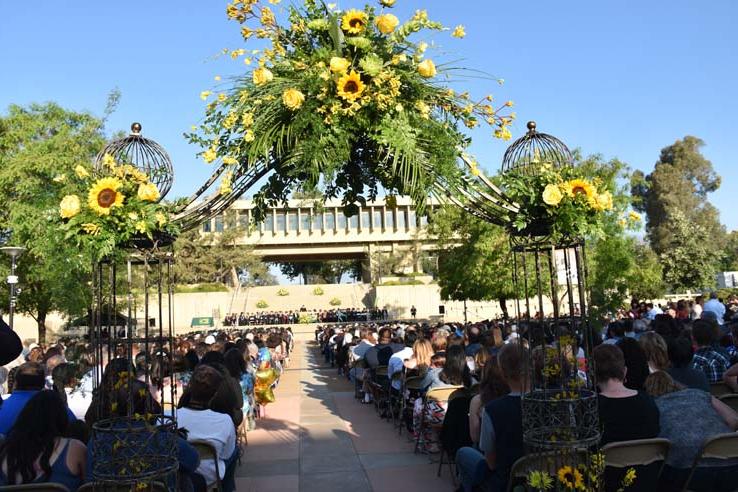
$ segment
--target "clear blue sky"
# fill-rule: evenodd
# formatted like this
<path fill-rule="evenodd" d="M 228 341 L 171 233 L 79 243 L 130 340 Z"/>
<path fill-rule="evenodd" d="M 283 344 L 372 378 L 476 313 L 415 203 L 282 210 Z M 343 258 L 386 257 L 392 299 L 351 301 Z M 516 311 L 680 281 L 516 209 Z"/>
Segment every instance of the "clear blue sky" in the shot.
<path fill-rule="evenodd" d="M 738 137 L 736 84 L 738 77 L 738 3 L 734 0 L 562 1 L 430 0 L 398 0 L 395 13 L 403 20 L 416 8 L 427 8 L 432 17 L 450 26 L 465 24 L 468 36 L 462 41 L 443 35 L 436 37 L 444 52 L 457 54 L 466 66 L 481 69 L 506 80 L 503 88 L 490 81 L 471 81 L 470 89 L 480 95 L 492 91 L 499 101 L 514 99 L 519 120 L 513 131 L 516 137 L 523 133 L 527 119 L 536 119 L 540 130 L 555 134 L 572 148 L 619 158 L 638 169 L 651 170 L 661 148 L 690 133 L 706 141 L 704 152 L 724 179 L 721 189 L 710 197 L 730 230 L 738 228 L 735 193 L 738 189 L 735 142 Z M 213 59 L 223 47 L 242 47 L 237 24 L 226 20 L 224 0 L 41 1 L 5 0 L 0 3 L 0 112 L 12 103 L 23 104 L 53 100 L 66 107 L 101 114 L 109 91 L 118 86 L 123 95 L 120 107 L 108 123 L 109 132 L 127 128 L 133 120 L 142 122 L 145 135 L 158 140 L 172 155 L 176 172 L 174 196 L 189 195 L 210 171 L 180 135 L 204 114 L 199 92 L 213 87 L 213 75 L 235 75 L 245 66 L 228 59 Z M 497 171 L 506 144 L 488 137 L 487 130 L 475 132 L 473 149 L 489 173 Z M 338 3 L 344 9 L 361 3 L 347 0 Z"/>

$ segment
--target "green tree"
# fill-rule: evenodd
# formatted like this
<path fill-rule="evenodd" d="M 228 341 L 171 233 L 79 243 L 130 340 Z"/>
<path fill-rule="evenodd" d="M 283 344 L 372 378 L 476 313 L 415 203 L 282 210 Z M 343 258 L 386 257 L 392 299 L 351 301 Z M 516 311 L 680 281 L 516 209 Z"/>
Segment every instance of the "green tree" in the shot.
<path fill-rule="evenodd" d="M 647 215 L 646 231 L 649 241 L 654 251 L 659 255 L 667 254 L 673 243 L 672 236 L 676 233 L 672 218 L 675 211 L 688 222 L 700 227 L 709 238 L 709 244 L 705 244 L 708 255 L 717 258 L 718 252 L 725 245 L 725 231 L 720 222 L 718 210 L 707 200 L 707 195 L 719 188 L 721 180 L 712 167 L 712 163 L 701 154 L 700 150 L 704 143 L 701 139 L 691 136 L 687 136 L 661 150 L 660 157 L 651 173 L 646 175 L 639 171 L 634 172 L 631 180 L 634 206 Z M 690 253 L 688 261 L 697 256 Z"/>
<path fill-rule="evenodd" d="M 361 276 L 361 266 L 360 261 L 354 260 L 330 260 L 321 262 L 289 262 L 279 263 L 279 267 L 282 274 L 292 280 L 297 278 L 301 278 L 303 284 L 328 283 L 338 284 L 346 273 L 351 279 L 359 279 Z"/>
<path fill-rule="evenodd" d="M 19 259 L 18 269 L 21 291 L 18 300 L 18 311 L 32 316 L 37 321 L 39 340 L 46 342 L 46 318 L 49 312 L 56 310 L 69 314 L 84 313 L 90 301 L 89 286 L 91 257 L 62 239 L 63 235 L 52 226 L 64 185 L 61 177 L 72 174 L 79 163 L 88 164 L 105 143 L 102 121 L 90 114 L 67 110 L 53 103 L 26 106 L 10 105 L 6 115 L 0 117 L 0 201 L 4 204 L 0 211 L 0 228 L 10 232 L 9 244 L 25 246 L 27 250 Z"/>
<path fill-rule="evenodd" d="M 717 265 L 712 235 L 708 228 L 701 224 L 692 222 L 680 209 L 674 208 L 669 212 L 668 219 L 672 229 L 669 235 L 669 240 L 666 246 L 665 252 L 661 253 L 660 259 L 663 266 L 665 282 L 676 292 L 682 292 L 688 289 L 697 290 L 716 286 L 716 280 L 715 276 Z"/>
<path fill-rule="evenodd" d="M 738 270 L 738 231 L 731 231 L 726 238 L 726 243 L 720 268 L 720 271 L 734 271 Z"/>

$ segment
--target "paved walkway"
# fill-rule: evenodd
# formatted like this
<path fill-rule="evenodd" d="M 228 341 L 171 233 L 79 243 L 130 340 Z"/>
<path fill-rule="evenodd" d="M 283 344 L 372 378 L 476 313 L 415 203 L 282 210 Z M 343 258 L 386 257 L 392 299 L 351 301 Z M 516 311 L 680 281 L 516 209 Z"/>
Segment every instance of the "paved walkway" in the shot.
<path fill-rule="evenodd" d="M 324 367 L 313 342 L 297 341 L 289 369 L 285 371 L 276 393 L 276 402 L 267 407 L 266 417 L 257 421 L 257 429 L 248 433 L 249 444 L 236 475 L 236 490 L 254 492 L 328 492 L 332 491 L 351 492 L 449 492 L 454 489 L 446 465 L 441 479 L 436 476 L 437 466 L 430 463 L 427 456 L 413 454 L 413 444 L 408 442 L 406 433 L 399 437 L 391 424 L 378 418 L 372 406 L 359 404 L 353 397 L 353 386 L 343 378 L 337 378 L 335 369 Z"/>

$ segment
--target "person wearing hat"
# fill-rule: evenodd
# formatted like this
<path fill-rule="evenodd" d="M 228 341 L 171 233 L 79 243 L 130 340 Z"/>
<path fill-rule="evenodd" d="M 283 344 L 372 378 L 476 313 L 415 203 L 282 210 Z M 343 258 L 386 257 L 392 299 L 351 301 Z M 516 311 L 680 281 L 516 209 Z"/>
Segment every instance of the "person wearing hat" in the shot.
<path fill-rule="evenodd" d="M 0 318 L 0 366 L 3 366 L 15 360 L 23 351 L 23 345 L 18 335 Z"/>

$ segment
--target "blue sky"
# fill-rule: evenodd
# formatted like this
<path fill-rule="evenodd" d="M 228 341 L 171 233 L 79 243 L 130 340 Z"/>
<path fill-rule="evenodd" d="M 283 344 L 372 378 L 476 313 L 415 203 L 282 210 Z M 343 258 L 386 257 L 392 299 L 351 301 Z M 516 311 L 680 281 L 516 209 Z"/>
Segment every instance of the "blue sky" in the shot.
<path fill-rule="evenodd" d="M 539 129 L 556 135 L 571 147 L 622 159 L 634 168 L 650 170 L 663 147 L 690 133 L 705 140 L 704 152 L 724 179 L 721 189 L 710 197 L 730 230 L 738 228 L 733 195 L 738 187 L 738 167 L 734 163 L 738 98 L 734 96 L 738 71 L 738 3 L 734 0 L 562 1 L 430 0 L 398 0 L 394 13 L 404 20 L 417 8 L 427 8 L 431 17 L 451 26 L 465 24 L 468 35 L 463 41 L 441 34 L 434 38 L 444 56 L 505 79 L 504 87 L 487 80 L 469 80 L 469 89 L 479 95 L 492 92 L 498 101 L 515 100 L 519 121 L 513 129 L 514 136 L 522 135 L 527 119 L 536 119 Z M 107 93 L 116 86 L 123 94 L 119 109 L 109 120 L 108 131 L 127 129 L 133 120 L 142 122 L 145 134 L 161 143 L 171 154 L 175 167 L 174 196 L 188 195 L 204 180 L 210 168 L 195 156 L 197 149 L 187 144 L 181 135 L 204 114 L 199 92 L 214 87 L 214 75 L 236 75 L 246 67 L 242 63 L 215 57 L 222 48 L 243 48 L 237 24 L 226 20 L 224 0 L 132 0 L 121 2 L 83 0 L 43 1 L 3 0 L 0 4 L 0 112 L 9 105 L 52 100 L 72 109 L 102 113 Z M 491 139 L 487 130 L 474 131 L 473 151 L 490 174 L 497 170 L 507 143 Z M 358 6 L 359 2 L 346 0 L 338 4 L 344 8 Z"/>

